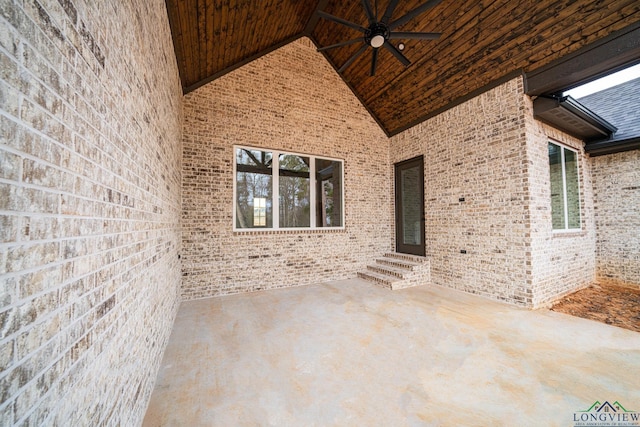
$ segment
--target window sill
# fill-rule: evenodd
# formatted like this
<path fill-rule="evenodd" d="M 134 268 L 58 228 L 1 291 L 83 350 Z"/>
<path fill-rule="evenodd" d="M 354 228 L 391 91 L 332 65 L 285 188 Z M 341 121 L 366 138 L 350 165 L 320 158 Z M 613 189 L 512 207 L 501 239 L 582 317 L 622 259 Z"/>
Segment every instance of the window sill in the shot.
<path fill-rule="evenodd" d="M 233 231 L 234 235 L 254 235 L 277 234 L 290 234 L 294 235 L 299 234 L 320 234 L 341 233 L 346 231 L 345 227 L 336 227 L 334 228 L 299 228 L 277 229 L 234 229 Z"/>
<path fill-rule="evenodd" d="M 571 229 L 569 230 L 552 230 L 552 237 L 556 237 L 560 238 L 565 237 L 579 237 L 584 236 L 587 234 L 586 230 L 582 229 Z"/>

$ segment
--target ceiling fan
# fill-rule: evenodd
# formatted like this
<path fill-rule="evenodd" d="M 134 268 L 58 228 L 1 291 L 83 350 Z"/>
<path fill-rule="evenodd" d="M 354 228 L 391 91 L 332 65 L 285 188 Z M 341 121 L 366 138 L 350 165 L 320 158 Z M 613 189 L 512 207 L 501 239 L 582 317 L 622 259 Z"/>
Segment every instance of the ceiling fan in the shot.
<path fill-rule="evenodd" d="M 375 0 L 375 12 L 369 0 L 361 0 L 368 20 L 368 27 L 364 27 L 349 21 L 319 10 L 317 12 L 320 17 L 362 32 L 364 36 L 320 48 L 318 52 L 362 42 L 363 46 L 342 65 L 338 71 L 340 73 L 347 69 L 369 47 L 373 48 L 370 75 L 374 77 L 376 69 L 378 52 L 379 47 L 384 47 L 394 55 L 405 67 L 412 63 L 404 56 L 398 48 L 388 41 L 398 39 L 433 40 L 440 38 L 441 33 L 414 32 L 397 32 L 393 30 L 409 21 L 420 14 L 440 3 L 443 0 L 431 0 L 427 1 L 396 20 L 390 21 L 399 0 L 390 0 L 382 18 L 378 20 L 377 0 Z"/>

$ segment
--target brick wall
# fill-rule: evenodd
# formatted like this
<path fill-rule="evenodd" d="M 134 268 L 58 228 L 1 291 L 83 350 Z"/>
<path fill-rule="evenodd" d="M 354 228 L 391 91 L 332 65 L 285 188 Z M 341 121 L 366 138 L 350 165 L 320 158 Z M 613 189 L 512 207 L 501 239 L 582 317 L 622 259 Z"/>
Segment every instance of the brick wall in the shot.
<path fill-rule="evenodd" d="M 300 39 L 185 96 L 183 191 L 183 295 L 185 299 L 305 284 L 352 277 L 377 255 L 390 249 L 391 210 L 388 139 L 340 78 L 307 39 Z M 233 144 L 284 150 L 299 153 L 343 159 L 345 184 L 345 231 L 273 232 L 233 233 Z"/>
<path fill-rule="evenodd" d="M 591 170 L 588 157 L 584 151 L 582 142 L 538 121 L 533 118 L 533 105 L 530 99 L 525 96 L 525 103 L 527 122 L 527 161 L 530 190 L 530 204 L 529 208 L 530 224 L 530 250 L 531 262 L 529 268 L 534 307 L 547 306 L 564 295 L 587 286 L 595 281 L 595 231 L 593 193 Z M 550 140 L 578 151 L 580 198 L 581 232 L 557 232 L 552 231 L 550 172 L 548 146 Z"/>
<path fill-rule="evenodd" d="M 0 0 L 0 253 L 0 425 L 137 425 L 142 419 L 179 301 L 180 267 L 178 259 L 180 237 L 182 99 L 164 1 Z"/>
<path fill-rule="evenodd" d="M 425 156 L 425 198 L 427 255 L 431 258 L 431 271 L 433 283 L 529 307 L 538 307 L 549 304 L 560 296 L 592 283 L 595 278 L 595 226 L 593 218 L 593 194 L 590 167 L 581 142 L 533 119 L 532 101 L 523 93 L 522 78 L 515 78 L 392 138 L 391 162 L 395 163 L 421 154 Z M 577 233 L 565 234 L 552 233 L 550 179 L 547 145 L 550 138 L 578 150 L 579 158 L 583 230 Z"/>
<path fill-rule="evenodd" d="M 597 276 L 599 280 L 611 280 L 624 282 L 630 284 L 640 285 L 640 150 L 595 157 L 589 160 L 593 171 L 593 183 L 595 195 L 595 219 L 597 227 Z"/>
<path fill-rule="evenodd" d="M 395 163 L 421 154 L 425 156 L 425 227 L 427 256 L 431 258 L 431 278 L 433 283 L 520 305 L 531 305 L 531 296 L 528 290 L 527 262 L 528 258 L 525 240 L 528 230 L 526 203 L 528 196 L 527 178 L 522 169 L 526 157 L 524 131 L 525 122 L 522 97 L 522 79 L 516 79 L 499 86 L 391 138 L 391 162 Z"/>

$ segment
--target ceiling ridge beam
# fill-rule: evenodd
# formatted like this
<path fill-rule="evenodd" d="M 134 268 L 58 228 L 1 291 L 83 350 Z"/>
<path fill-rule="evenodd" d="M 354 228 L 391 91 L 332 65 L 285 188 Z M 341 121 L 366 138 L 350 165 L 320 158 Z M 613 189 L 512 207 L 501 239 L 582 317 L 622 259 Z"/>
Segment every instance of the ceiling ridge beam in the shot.
<path fill-rule="evenodd" d="M 324 10 L 330 0 L 319 0 L 317 5 L 308 21 L 307 22 L 303 31 L 304 35 L 310 38 L 312 33 L 320 19 L 320 17 L 317 12 L 319 10 Z"/>

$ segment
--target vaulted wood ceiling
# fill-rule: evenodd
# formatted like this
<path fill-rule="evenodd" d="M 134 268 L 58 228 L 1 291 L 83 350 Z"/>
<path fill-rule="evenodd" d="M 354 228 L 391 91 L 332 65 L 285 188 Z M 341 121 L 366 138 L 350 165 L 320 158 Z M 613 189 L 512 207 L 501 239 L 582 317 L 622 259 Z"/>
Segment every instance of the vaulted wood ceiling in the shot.
<path fill-rule="evenodd" d="M 406 47 L 403 53 L 412 63 L 406 68 L 385 49 L 380 49 L 376 76 L 370 77 L 371 47 L 342 73 L 342 78 L 387 133 L 393 135 L 454 104 L 468 95 L 519 72 L 529 72 L 543 67 L 613 34 L 638 25 L 640 21 L 640 1 L 634 0 L 444 0 L 436 6 L 400 27 L 396 31 L 441 32 L 441 39 L 426 41 L 402 40 Z M 175 49 L 183 88 L 186 93 L 242 65 L 302 36 L 308 36 L 319 48 L 362 36 L 359 32 L 319 17 L 314 12 L 318 9 L 366 27 L 367 21 L 361 0 L 166 0 Z M 359 43 L 326 51 L 325 55 L 336 71 L 359 49 Z M 393 16 L 397 19 L 421 4 L 426 0 L 400 0 Z M 386 9 L 388 0 L 378 0 L 379 15 Z"/>

